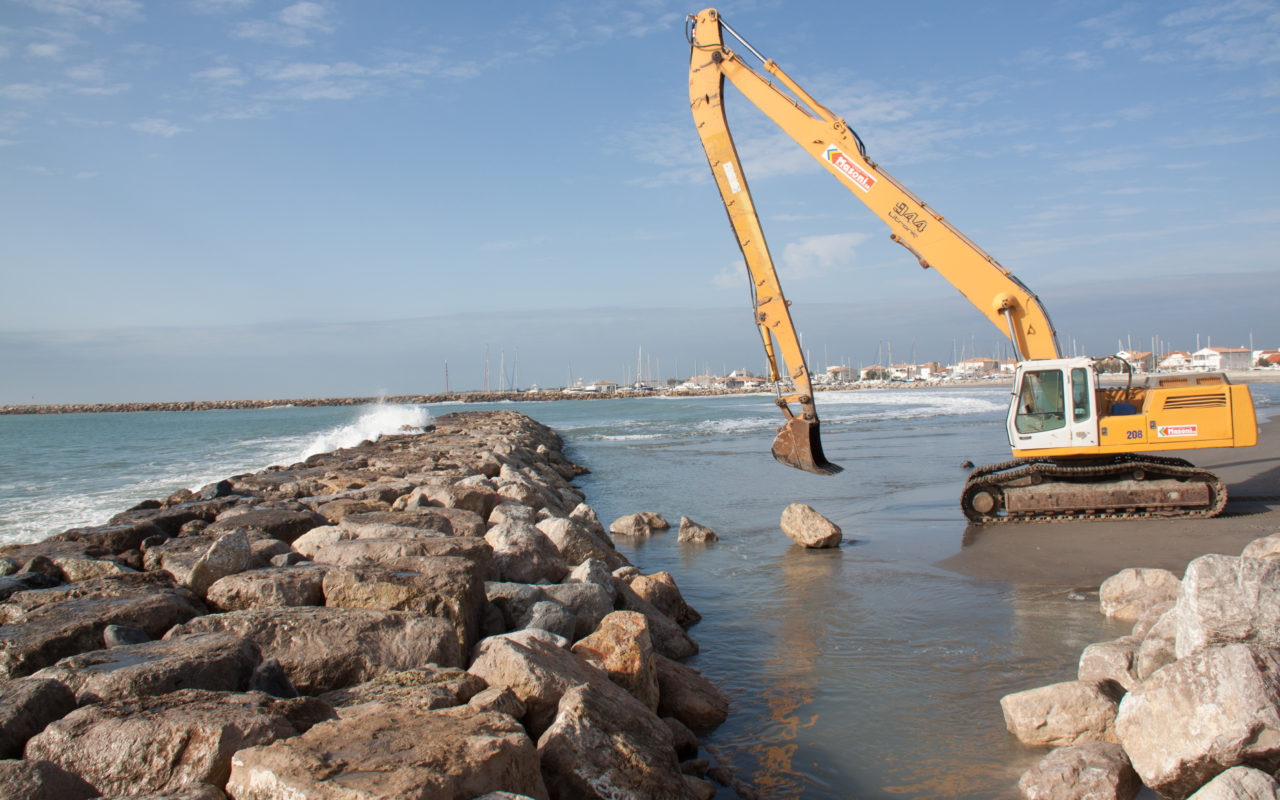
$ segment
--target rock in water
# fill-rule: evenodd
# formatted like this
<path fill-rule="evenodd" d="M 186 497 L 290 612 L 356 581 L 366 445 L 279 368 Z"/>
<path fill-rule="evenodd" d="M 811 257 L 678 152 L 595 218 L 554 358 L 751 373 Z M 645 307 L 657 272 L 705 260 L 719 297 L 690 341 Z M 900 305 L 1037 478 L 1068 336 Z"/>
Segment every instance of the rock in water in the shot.
<path fill-rule="evenodd" d="M 781 527 L 784 533 L 795 542 L 807 548 L 829 548 L 838 546 L 842 540 L 842 530 L 807 504 L 793 503 L 784 510 L 781 519 Z"/>
<path fill-rule="evenodd" d="M 682 516 L 679 524 L 678 541 L 682 543 L 691 542 L 708 543 L 718 541 L 718 536 L 712 529 L 695 522 L 687 517 Z"/>

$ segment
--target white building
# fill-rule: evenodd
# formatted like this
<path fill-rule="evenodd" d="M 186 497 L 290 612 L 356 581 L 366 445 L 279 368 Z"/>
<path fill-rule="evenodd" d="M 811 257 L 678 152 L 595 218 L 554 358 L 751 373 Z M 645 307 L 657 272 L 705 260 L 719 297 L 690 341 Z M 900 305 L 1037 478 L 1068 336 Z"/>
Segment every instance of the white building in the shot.
<path fill-rule="evenodd" d="M 1191 354 L 1191 368 L 1209 371 L 1232 370 L 1247 370 L 1251 365 L 1252 351 L 1246 348 L 1205 347 Z"/>

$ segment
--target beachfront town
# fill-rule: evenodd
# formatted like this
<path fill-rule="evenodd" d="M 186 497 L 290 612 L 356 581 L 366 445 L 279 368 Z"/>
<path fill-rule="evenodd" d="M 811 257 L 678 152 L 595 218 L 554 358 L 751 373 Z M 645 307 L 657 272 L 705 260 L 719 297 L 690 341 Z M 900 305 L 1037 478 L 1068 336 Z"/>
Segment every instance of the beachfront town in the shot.
<path fill-rule="evenodd" d="M 833 388 L 898 382 L 935 384 L 953 381 L 996 380 L 1012 378 L 1017 361 L 977 357 L 946 365 L 936 362 L 913 364 L 907 363 L 859 367 L 836 365 L 813 371 L 813 382 L 817 387 Z M 1102 371 L 1144 373 L 1169 372 L 1205 372 L 1222 371 L 1232 373 L 1262 370 L 1280 372 L 1280 350 L 1270 349 L 1253 350 L 1241 347 L 1205 347 L 1193 352 L 1177 350 L 1160 355 L 1149 351 L 1121 350 L 1099 365 Z M 570 394 L 607 394 L 641 392 L 691 393 L 711 391 L 747 391 L 770 388 L 768 377 L 758 376 L 745 369 L 737 369 L 723 375 L 703 374 L 683 379 L 587 382 L 581 378 L 561 391 Z"/>

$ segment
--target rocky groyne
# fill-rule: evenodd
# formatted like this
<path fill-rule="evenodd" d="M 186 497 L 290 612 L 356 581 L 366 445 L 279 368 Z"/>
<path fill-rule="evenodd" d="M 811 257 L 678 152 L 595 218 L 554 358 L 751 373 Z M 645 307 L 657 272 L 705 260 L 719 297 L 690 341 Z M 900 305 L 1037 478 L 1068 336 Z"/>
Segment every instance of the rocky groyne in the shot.
<path fill-rule="evenodd" d="M 1081 655 L 1075 680 L 1006 695 L 1000 702 L 1009 731 L 1027 746 L 1053 748 L 1040 763 L 1022 776 L 1018 788 L 1028 800 L 1096 798 L 1131 799 L 1146 785 L 1163 798 L 1206 800 L 1280 799 L 1280 695 L 1280 537 L 1279 533 L 1254 540 L 1239 556 L 1211 554 L 1192 560 L 1181 577 L 1166 569 L 1126 568 L 1104 582 L 1098 590 L 1102 614 L 1135 624 L 1129 635 L 1088 646 Z"/>
<path fill-rule="evenodd" d="M 556 433 L 516 412 L 498 411 L 443 415 L 426 431 L 401 434 L 143 503 L 101 526 L 69 530 L 43 542 L 0 549 L 0 797 L 69 800 L 92 797 L 209 800 L 381 798 L 708 798 L 719 792 L 754 797 L 728 766 L 712 764 L 696 739 L 724 722 L 729 702 L 712 683 L 682 661 L 699 651 L 688 630 L 699 618 L 668 573 L 642 574 L 619 551 L 572 479 L 584 470 L 566 459 Z M 656 515 L 643 514 L 645 530 L 667 524 Z"/>

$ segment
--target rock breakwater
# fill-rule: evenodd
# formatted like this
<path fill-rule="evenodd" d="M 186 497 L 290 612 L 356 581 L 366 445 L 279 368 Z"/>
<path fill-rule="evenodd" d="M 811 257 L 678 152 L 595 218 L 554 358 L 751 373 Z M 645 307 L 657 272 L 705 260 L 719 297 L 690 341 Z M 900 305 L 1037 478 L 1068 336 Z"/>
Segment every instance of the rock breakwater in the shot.
<path fill-rule="evenodd" d="M 1101 610 L 1107 616 L 1135 623 L 1130 635 L 1088 646 L 1081 655 L 1075 680 L 1010 694 L 1000 700 L 1008 729 L 1025 745 L 1057 748 L 1022 776 L 1019 786 L 1025 798 L 1133 798 L 1145 784 L 1165 799 L 1280 798 L 1280 664 L 1280 536 L 1280 532 L 1254 541 L 1238 556 L 1211 554 L 1192 560 L 1181 577 L 1165 569 L 1126 568 L 1104 582 L 1099 591 Z"/>
<path fill-rule="evenodd" d="M 442 798 L 707 798 L 718 793 L 711 774 L 743 798 L 755 796 L 751 788 L 707 760 L 696 739 L 725 721 L 729 700 L 684 660 L 699 650 L 687 629 L 699 620 L 668 573 L 642 575 L 617 548 L 572 478 L 585 471 L 565 458 L 555 432 L 514 411 L 446 414 L 425 431 L 401 434 L 142 503 L 100 526 L 68 530 L 41 543 L 0 547 L 0 797 L 158 797 L 247 800 L 293 797 Z"/>

